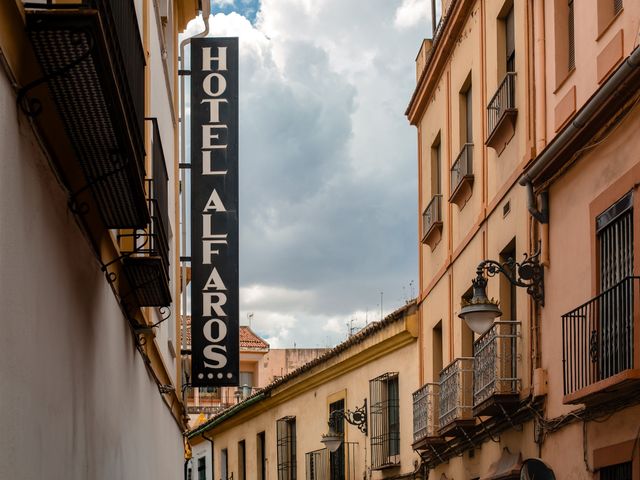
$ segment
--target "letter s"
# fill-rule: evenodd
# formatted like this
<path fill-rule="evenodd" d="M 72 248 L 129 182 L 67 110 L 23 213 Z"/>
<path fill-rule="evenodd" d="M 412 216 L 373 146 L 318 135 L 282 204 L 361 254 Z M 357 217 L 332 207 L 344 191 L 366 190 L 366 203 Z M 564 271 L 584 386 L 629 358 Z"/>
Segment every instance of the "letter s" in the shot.
<path fill-rule="evenodd" d="M 211 345 L 204 348 L 203 353 L 205 358 L 212 361 L 217 363 L 209 363 L 205 361 L 204 365 L 209 368 L 214 368 L 219 369 L 224 367 L 227 363 L 227 358 L 225 354 L 217 351 L 218 350 L 226 353 L 226 347 L 219 345 Z"/>

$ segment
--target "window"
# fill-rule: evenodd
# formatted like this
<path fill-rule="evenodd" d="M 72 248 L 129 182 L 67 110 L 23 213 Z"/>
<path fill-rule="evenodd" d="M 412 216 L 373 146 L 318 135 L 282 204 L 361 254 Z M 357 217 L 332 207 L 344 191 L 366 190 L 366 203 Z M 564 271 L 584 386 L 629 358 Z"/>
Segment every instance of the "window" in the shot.
<path fill-rule="evenodd" d="M 198 465 L 197 469 L 198 473 L 198 480 L 206 480 L 206 457 L 202 457 L 198 458 Z"/>
<path fill-rule="evenodd" d="M 257 446 L 256 450 L 257 460 L 257 468 L 258 466 L 257 475 L 257 480 L 266 480 L 266 468 L 265 435 L 264 431 L 257 434 Z"/>
<path fill-rule="evenodd" d="M 239 381 L 240 387 L 242 387 L 245 385 L 252 387 L 254 386 L 253 379 L 253 372 L 240 372 Z"/>
<path fill-rule="evenodd" d="M 514 22 L 514 15 L 513 4 L 504 17 L 505 39 L 505 59 L 506 73 L 515 72 L 515 45 Z"/>
<path fill-rule="evenodd" d="M 344 480 L 345 476 L 345 447 L 344 441 L 335 452 L 330 452 L 329 460 L 330 466 L 330 480 Z M 331 403 L 329 409 L 329 418 L 332 420 L 334 431 L 339 434 L 344 435 L 345 428 L 344 423 L 344 419 L 342 415 L 334 415 L 334 412 L 344 412 L 345 409 L 344 400 L 340 400 Z"/>
<path fill-rule="evenodd" d="M 278 480 L 296 480 L 296 421 L 294 416 L 289 416 L 278 419 L 276 424 L 277 442 L 277 460 Z"/>
<path fill-rule="evenodd" d="M 499 280 L 500 284 L 500 304 L 503 314 L 503 319 L 508 320 L 517 320 L 517 308 L 516 299 L 517 287 L 509 281 L 505 275 L 501 275 Z M 516 243 L 514 237 L 500 254 L 500 262 L 505 263 L 511 259 L 516 260 Z M 507 267 L 509 273 L 513 275 L 514 273 Z"/>
<path fill-rule="evenodd" d="M 600 480 L 632 480 L 632 462 L 628 462 L 622 463 L 615 465 L 605 467 L 600 469 Z"/>
<path fill-rule="evenodd" d="M 472 110 L 472 89 L 470 73 L 468 78 L 465 82 L 463 89 L 461 92 L 461 106 L 463 111 L 461 113 L 461 142 L 464 146 L 465 143 L 469 144 L 473 144 L 473 133 Z"/>
<path fill-rule="evenodd" d="M 370 418 L 372 469 L 379 469 L 398 465 L 400 461 L 399 401 L 398 372 L 384 374 L 370 381 L 370 395 L 371 401 Z"/>
<path fill-rule="evenodd" d="M 598 35 L 600 35 L 607 29 L 614 19 L 623 9 L 623 0 L 597 0 L 597 5 Z"/>
<path fill-rule="evenodd" d="M 439 375 L 443 367 L 443 342 L 442 325 L 442 321 L 440 321 L 433 327 L 432 334 L 432 363 L 433 367 L 432 376 L 432 381 L 436 382 L 439 381 Z"/>
<path fill-rule="evenodd" d="M 567 20 L 568 42 L 568 62 L 567 67 L 569 72 L 575 68 L 575 34 L 574 11 L 574 0 L 568 0 L 568 10 Z"/>
<path fill-rule="evenodd" d="M 441 159 L 441 147 L 440 134 L 438 134 L 436 139 L 432 145 L 431 150 L 431 193 L 433 197 L 442 193 L 441 176 L 442 178 Z"/>
<path fill-rule="evenodd" d="M 245 455 L 246 455 L 245 441 L 241 440 L 238 444 L 238 474 L 239 480 L 246 480 L 246 459 Z"/>
<path fill-rule="evenodd" d="M 228 478 L 228 454 L 227 449 L 222 449 L 220 453 L 221 457 L 221 480 L 227 480 Z"/>
<path fill-rule="evenodd" d="M 326 480 L 327 462 L 327 456 L 328 448 L 322 449 L 306 453 L 306 480 Z"/>
<path fill-rule="evenodd" d="M 633 275 L 634 260 L 633 255 L 633 228 L 632 205 L 633 199 L 631 191 L 596 218 L 598 254 L 598 267 L 600 292 L 604 292 L 617 286 L 626 278 Z M 599 346 L 597 356 L 598 365 L 602 378 L 607 378 L 633 366 L 632 354 L 633 346 L 626 329 L 633 324 L 633 294 L 627 291 L 626 285 L 621 285 L 611 294 L 604 294 L 599 306 L 599 311 L 602 322 L 599 329 Z"/>

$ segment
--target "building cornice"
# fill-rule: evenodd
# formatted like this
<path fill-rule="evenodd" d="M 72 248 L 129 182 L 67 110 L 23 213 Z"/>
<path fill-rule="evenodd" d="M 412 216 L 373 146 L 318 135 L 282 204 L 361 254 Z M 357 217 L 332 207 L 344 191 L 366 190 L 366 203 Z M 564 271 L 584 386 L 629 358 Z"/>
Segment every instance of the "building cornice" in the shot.
<path fill-rule="evenodd" d="M 427 53 L 428 58 L 418 80 L 417 84 L 405 113 L 411 125 L 417 125 L 452 53 L 454 45 L 459 35 L 476 0 L 451 0 L 447 11 L 442 18 L 442 24 L 434 40 L 431 50 Z"/>

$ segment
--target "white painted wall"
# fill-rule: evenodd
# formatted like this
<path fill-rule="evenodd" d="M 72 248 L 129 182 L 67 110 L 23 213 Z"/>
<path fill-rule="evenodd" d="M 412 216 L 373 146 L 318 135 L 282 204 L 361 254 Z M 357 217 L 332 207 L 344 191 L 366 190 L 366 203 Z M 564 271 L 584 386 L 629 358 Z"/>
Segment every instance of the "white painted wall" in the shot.
<path fill-rule="evenodd" d="M 67 208 L 67 201 L 22 114 L 16 110 L 16 98 L 4 73 L 0 70 L 0 421 L 0 478 L 16 480 L 56 479 L 75 480 L 150 479 L 180 479 L 183 475 L 182 440 L 180 431 L 136 351 L 125 320 L 90 248 Z"/>

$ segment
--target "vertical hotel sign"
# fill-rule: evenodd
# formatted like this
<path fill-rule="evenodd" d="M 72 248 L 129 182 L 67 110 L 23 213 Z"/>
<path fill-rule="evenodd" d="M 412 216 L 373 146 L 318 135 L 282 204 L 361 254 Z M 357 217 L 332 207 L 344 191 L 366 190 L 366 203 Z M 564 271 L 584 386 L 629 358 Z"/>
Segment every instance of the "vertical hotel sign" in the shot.
<path fill-rule="evenodd" d="M 192 384 L 197 387 L 238 385 L 239 366 L 238 193 L 238 38 L 193 38 L 191 45 L 191 207 L 192 236 L 191 241 L 192 278 L 191 282 L 192 340 Z"/>

